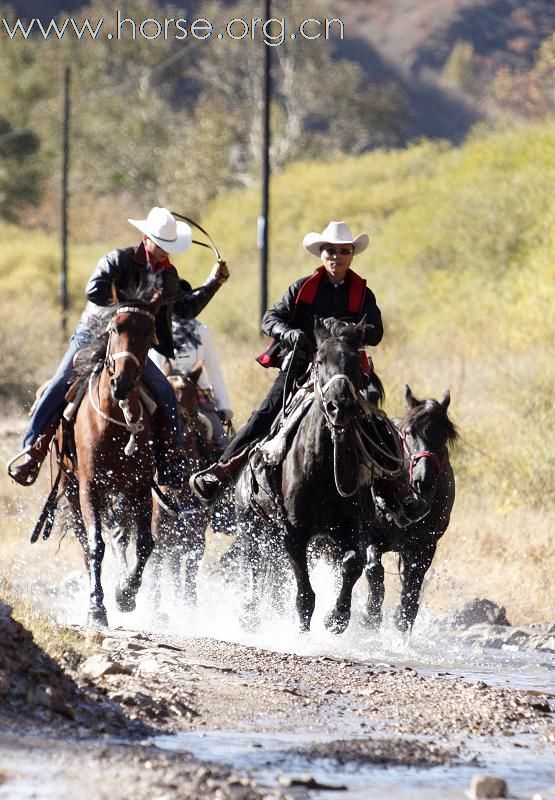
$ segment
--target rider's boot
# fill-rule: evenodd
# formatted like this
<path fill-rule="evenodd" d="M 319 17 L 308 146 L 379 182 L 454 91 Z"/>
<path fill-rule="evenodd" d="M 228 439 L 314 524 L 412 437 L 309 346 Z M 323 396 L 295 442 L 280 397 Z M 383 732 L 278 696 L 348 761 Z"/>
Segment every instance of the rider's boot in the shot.
<path fill-rule="evenodd" d="M 50 443 L 56 431 L 59 421 L 55 419 L 27 450 L 24 457 L 17 466 L 9 467 L 8 472 L 11 477 L 18 483 L 24 486 L 30 486 L 36 481 L 43 462 L 48 452 Z"/>
<path fill-rule="evenodd" d="M 194 495 L 205 505 L 212 505 L 219 497 L 227 485 L 235 481 L 240 471 L 246 462 L 250 446 L 249 444 L 227 461 L 219 461 L 202 470 L 192 474 L 189 480 L 189 486 Z"/>
<path fill-rule="evenodd" d="M 187 467 L 187 458 L 184 450 L 176 445 L 176 439 L 169 415 L 159 408 L 153 416 L 154 428 L 154 454 L 158 483 L 169 488 L 182 489 L 185 482 Z"/>
<path fill-rule="evenodd" d="M 399 527 L 403 528 L 415 523 L 424 518 L 430 510 L 430 504 L 426 499 L 416 493 L 407 481 L 400 478 L 394 480 L 382 481 L 376 481 L 373 487 L 372 492 L 376 507 L 387 517 Z"/>

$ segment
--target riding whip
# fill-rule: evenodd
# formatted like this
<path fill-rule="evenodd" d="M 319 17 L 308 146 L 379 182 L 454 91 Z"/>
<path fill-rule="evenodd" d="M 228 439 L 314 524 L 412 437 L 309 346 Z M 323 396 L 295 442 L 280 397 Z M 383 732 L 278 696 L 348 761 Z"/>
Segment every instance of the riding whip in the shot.
<path fill-rule="evenodd" d="M 178 212 L 171 211 L 172 215 L 186 222 L 197 229 L 209 239 L 210 245 L 194 239 L 192 241 L 193 243 L 206 248 L 212 249 L 216 256 L 217 261 L 222 261 L 220 252 L 211 236 L 201 225 L 190 218 Z"/>

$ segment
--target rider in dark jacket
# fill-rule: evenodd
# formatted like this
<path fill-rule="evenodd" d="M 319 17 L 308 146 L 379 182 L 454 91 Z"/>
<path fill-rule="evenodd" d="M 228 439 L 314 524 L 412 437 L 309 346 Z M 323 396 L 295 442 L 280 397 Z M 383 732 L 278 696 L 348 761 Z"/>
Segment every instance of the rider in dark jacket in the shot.
<path fill-rule="evenodd" d="M 315 345 L 313 330 L 315 317 L 338 319 L 347 322 L 358 322 L 366 315 L 364 345 L 376 345 L 381 341 L 383 333 L 381 314 L 372 291 L 366 287 L 366 282 L 349 268 L 354 256 L 367 248 L 368 237 L 365 233 L 354 238 L 345 222 L 331 222 L 322 234 L 311 233 L 304 237 L 303 246 L 312 254 L 321 258 L 322 264 L 313 275 L 298 280 L 291 285 L 283 297 L 264 314 L 261 330 L 276 341 L 257 360 L 264 366 L 280 366 L 285 355 L 295 349 L 295 360 L 291 370 L 281 369 L 266 398 L 231 442 L 217 463 L 207 471 L 194 474 L 190 480 L 191 488 L 204 503 L 213 502 L 218 496 L 223 485 L 237 470 L 240 455 L 256 440 L 268 434 L 272 424 L 282 406 L 285 384 L 304 373 L 311 360 Z"/>
<path fill-rule="evenodd" d="M 313 275 L 299 280 L 290 286 L 283 298 L 265 313 L 262 323 L 263 332 L 274 338 L 274 344 L 257 360 L 265 366 L 278 366 L 282 367 L 266 398 L 226 449 L 218 462 L 206 470 L 193 474 L 189 482 L 191 489 L 201 501 L 207 504 L 215 501 L 225 483 L 234 478 L 244 462 L 246 454 L 254 441 L 267 435 L 274 420 L 282 407 L 284 394 L 290 385 L 289 380 L 302 376 L 311 362 L 315 346 L 313 331 L 316 315 L 324 320 L 324 324 L 338 320 L 356 323 L 366 317 L 364 345 L 376 345 L 382 340 L 383 330 L 381 315 L 373 293 L 366 286 L 366 281 L 349 268 L 354 257 L 368 246 L 368 237 L 365 233 L 354 238 L 345 222 L 331 222 L 322 233 L 308 233 L 302 244 L 310 253 L 321 258 L 322 264 Z M 398 526 L 403 527 L 424 517 L 430 506 L 415 494 L 409 483 L 409 475 L 405 473 L 394 481 L 385 481 L 380 488 L 375 481 L 373 488 L 374 502 L 390 514 Z M 294 355 L 288 355 L 282 366 L 283 355 L 292 350 Z M 364 360 L 361 353 L 361 367 Z"/>
<path fill-rule="evenodd" d="M 177 298 L 161 306 L 154 321 L 157 340 L 156 349 L 168 358 L 174 357 L 171 327 L 172 313 L 187 320 L 195 317 L 206 305 L 230 274 L 224 261 L 216 264 L 204 285 L 193 290 L 188 282 L 180 278 L 167 255 L 183 252 L 192 244 L 191 228 L 185 223 L 176 221 L 167 209 L 154 207 L 145 220 L 128 220 L 143 233 L 143 240 L 138 246 L 115 250 L 101 258 L 86 287 L 87 305 L 71 338 L 69 347 L 58 369 L 36 407 L 23 440 L 25 458 L 16 466 L 10 468 L 10 476 L 23 485 L 30 485 L 35 481 L 64 407 L 68 386 L 75 374 L 74 357 L 77 351 L 91 345 L 96 320 L 104 308 L 113 302 L 113 289 L 124 297 L 126 291 L 141 284 L 147 276 L 155 275 L 157 284 L 163 288 L 162 299 Z M 169 417 L 169 438 L 173 452 L 163 454 L 164 462 L 159 464 L 159 481 L 166 484 L 179 484 L 182 479 L 178 473 L 180 469 L 178 456 L 181 444 L 181 429 L 174 391 L 165 376 L 151 360 L 147 359 L 143 372 L 143 379 Z"/>

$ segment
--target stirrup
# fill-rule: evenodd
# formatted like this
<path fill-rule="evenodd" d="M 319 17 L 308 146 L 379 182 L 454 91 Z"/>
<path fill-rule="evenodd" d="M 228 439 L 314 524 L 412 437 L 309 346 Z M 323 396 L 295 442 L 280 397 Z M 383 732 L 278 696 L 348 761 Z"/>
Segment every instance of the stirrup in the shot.
<path fill-rule="evenodd" d="M 194 473 L 190 477 L 188 482 L 190 490 L 199 501 L 206 506 L 211 506 L 217 501 L 220 496 L 224 486 L 224 481 L 223 481 L 215 476 L 220 483 L 217 491 L 214 496 L 215 497 L 209 498 L 205 497 L 201 490 L 197 485 L 197 479 L 211 473 L 213 474 L 214 465 L 210 465 L 210 466 Z"/>
<path fill-rule="evenodd" d="M 18 453 L 6 463 L 6 469 L 9 477 L 20 485 L 27 486 L 33 485 L 39 474 L 42 463 L 37 461 L 38 465 L 38 470 L 34 476 L 30 475 L 27 477 L 31 477 L 31 480 L 22 481 L 12 473 L 12 466 L 23 457 L 31 452 L 32 448 L 32 444 Z"/>

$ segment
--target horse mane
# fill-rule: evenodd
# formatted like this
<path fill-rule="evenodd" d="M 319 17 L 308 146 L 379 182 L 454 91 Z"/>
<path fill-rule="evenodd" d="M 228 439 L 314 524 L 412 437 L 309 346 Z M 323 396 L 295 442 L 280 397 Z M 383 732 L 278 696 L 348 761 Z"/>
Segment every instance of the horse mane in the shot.
<path fill-rule="evenodd" d="M 442 428 L 445 432 L 445 438 L 449 445 L 454 445 L 460 437 L 458 430 L 456 426 L 449 417 L 446 410 L 440 402 L 434 399 L 429 399 L 414 406 L 408 409 L 405 415 L 400 422 L 400 429 L 411 427 L 424 439 L 426 438 L 426 432 L 429 427 L 434 424 Z"/>

